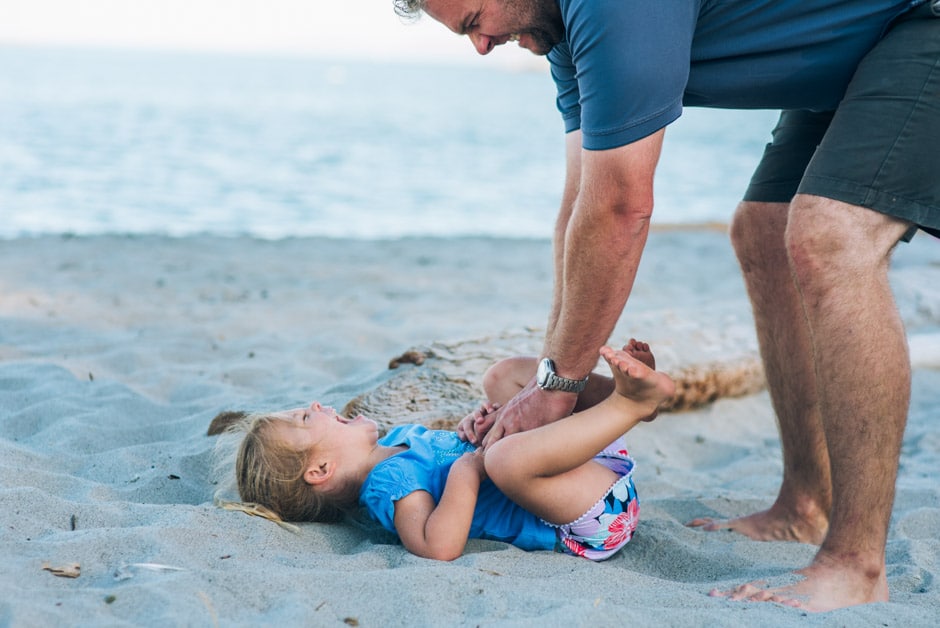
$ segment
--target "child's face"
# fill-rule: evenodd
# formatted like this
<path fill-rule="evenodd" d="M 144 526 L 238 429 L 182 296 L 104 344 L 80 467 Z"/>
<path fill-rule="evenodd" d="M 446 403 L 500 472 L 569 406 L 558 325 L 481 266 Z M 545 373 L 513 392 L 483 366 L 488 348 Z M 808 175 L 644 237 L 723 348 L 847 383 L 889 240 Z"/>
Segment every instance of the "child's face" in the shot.
<path fill-rule="evenodd" d="M 368 451 L 374 447 L 378 437 L 378 430 L 375 422 L 360 415 L 350 419 L 340 416 L 332 407 L 324 406 L 315 401 L 308 407 L 289 410 L 272 414 L 286 422 L 286 429 L 279 429 L 279 437 L 295 451 L 309 451 L 314 448 L 345 449 L 360 447 Z"/>

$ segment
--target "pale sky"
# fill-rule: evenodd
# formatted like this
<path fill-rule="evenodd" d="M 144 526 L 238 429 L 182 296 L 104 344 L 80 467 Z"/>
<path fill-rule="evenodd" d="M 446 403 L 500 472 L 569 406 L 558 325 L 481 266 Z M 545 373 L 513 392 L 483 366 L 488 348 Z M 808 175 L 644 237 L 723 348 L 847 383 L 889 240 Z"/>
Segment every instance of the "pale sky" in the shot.
<path fill-rule="evenodd" d="M 391 0 L 0 0 L 0 44 L 46 44 L 220 51 L 291 52 L 379 59 L 419 59 L 428 57 L 436 61 L 524 64 L 539 62 L 529 52 L 505 46 L 491 55 L 496 59 L 479 59 L 466 38 L 457 36 L 426 16 L 414 24 L 406 24 L 394 14 Z"/>

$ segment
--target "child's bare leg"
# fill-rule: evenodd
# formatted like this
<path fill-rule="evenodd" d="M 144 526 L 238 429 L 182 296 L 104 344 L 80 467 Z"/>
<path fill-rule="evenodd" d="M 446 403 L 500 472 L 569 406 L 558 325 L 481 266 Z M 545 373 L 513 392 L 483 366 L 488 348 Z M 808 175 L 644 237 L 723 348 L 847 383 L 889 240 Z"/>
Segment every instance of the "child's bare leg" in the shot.
<path fill-rule="evenodd" d="M 491 479 L 512 499 L 530 511 L 548 520 L 563 523 L 580 516 L 607 490 L 615 478 L 611 471 L 591 461 L 597 453 L 652 413 L 674 393 L 674 384 L 668 376 L 654 370 L 631 355 L 630 347 L 617 351 L 605 346 L 600 352 L 611 368 L 615 390 L 607 399 L 593 407 L 556 422 L 525 432 L 509 435 L 498 441 L 486 450 L 486 470 Z"/>
<path fill-rule="evenodd" d="M 483 377 L 483 388 L 487 400 L 501 405 L 505 404 L 524 388 L 535 374 L 537 369 L 538 359 L 534 357 L 519 356 L 500 360 L 488 368 Z"/>

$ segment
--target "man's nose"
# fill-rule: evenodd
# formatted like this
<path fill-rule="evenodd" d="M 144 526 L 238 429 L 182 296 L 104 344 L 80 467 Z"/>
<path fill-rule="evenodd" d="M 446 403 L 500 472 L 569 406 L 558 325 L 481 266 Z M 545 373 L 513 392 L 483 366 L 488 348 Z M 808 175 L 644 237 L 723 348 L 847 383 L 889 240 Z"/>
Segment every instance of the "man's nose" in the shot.
<path fill-rule="evenodd" d="M 492 38 L 488 36 L 476 33 L 469 34 L 469 36 L 474 47 L 480 55 L 485 55 L 492 51 L 495 46 Z"/>

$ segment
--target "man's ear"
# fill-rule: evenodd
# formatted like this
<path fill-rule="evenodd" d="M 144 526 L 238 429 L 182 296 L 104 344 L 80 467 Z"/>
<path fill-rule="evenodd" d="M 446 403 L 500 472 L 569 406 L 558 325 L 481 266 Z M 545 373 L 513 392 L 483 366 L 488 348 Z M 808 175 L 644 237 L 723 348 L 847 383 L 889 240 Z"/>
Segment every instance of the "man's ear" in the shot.
<path fill-rule="evenodd" d="M 335 471 L 336 466 L 334 462 L 321 460 L 319 461 L 311 461 L 304 473 L 304 479 L 306 483 L 314 486 L 321 485 L 326 482 L 331 478 Z"/>

